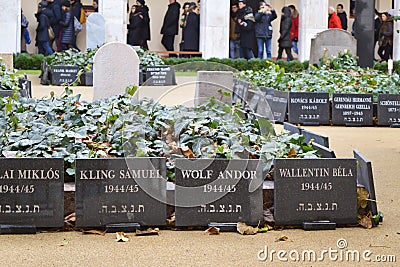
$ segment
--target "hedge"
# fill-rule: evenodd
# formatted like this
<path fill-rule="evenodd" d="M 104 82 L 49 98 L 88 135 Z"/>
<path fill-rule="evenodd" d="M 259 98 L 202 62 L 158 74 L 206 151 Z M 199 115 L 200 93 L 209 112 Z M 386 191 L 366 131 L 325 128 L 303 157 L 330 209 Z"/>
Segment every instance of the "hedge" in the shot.
<path fill-rule="evenodd" d="M 266 68 L 271 60 L 259 59 L 252 59 L 248 60 L 244 59 L 234 59 L 226 58 L 222 59 L 216 58 L 210 58 L 205 62 L 211 62 L 224 64 L 240 71 L 247 70 L 262 70 Z M 14 68 L 18 69 L 33 70 L 40 70 L 42 60 L 44 59 L 50 63 L 52 56 L 45 57 L 39 54 L 30 55 L 25 53 L 14 54 Z M 308 68 L 309 62 L 292 61 L 288 62 L 283 60 L 278 60 L 274 63 L 285 69 L 285 72 L 300 72 Z M 202 58 L 196 57 L 192 58 L 163 58 L 165 65 L 176 65 L 184 63 L 204 61 Z M 387 62 L 376 62 L 373 69 L 379 70 L 383 72 L 387 72 Z M 394 61 L 394 72 L 400 73 L 400 61 Z"/>

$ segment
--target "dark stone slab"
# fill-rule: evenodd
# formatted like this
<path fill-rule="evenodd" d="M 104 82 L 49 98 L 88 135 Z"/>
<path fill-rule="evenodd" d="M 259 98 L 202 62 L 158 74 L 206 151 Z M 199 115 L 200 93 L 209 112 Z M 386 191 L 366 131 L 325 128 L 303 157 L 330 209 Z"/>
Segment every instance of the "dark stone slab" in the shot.
<path fill-rule="evenodd" d="M 250 83 L 248 82 L 247 81 L 234 79 L 234 83 L 233 90 L 232 99 L 233 103 L 239 103 L 237 102 L 244 103 L 245 103 L 247 98 L 249 87 Z"/>
<path fill-rule="evenodd" d="M 85 72 L 81 75 L 80 80 L 81 85 L 88 86 L 93 86 L 93 72 Z"/>
<path fill-rule="evenodd" d="M 175 71 L 174 66 L 148 66 L 146 70 L 146 80 L 144 85 L 149 86 L 163 86 L 176 85 Z"/>
<path fill-rule="evenodd" d="M 51 76 L 50 68 L 48 64 L 44 59 L 41 63 L 41 69 L 40 80 L 40 84 L 44 85 L 48 85 L 49 84 L 50 74 Z"/>
<path fill-rule="evenodd" d="M 248 97 L 250 95 L 251 95 L 250 100 L 248 102 L 248 109 L 252 112 L 256 112 L 259 100 L 264 96 L 260 95 L 263 94 L 259 91 L 249 91 Z"/>
<path fill-rule="evenodd" d="M 287 113 L 288 102 L 289 96 L 289 92 L 279 91 L 281 90 L 276 90 L 272 88 L 260 87 L 261 91 L 265 92 L 265 96 L 272 112 L 273 116 L 275 122 L 279 122 L 283 123 L 285 121 Z"/>
<path fill-rule="evenodd" d="M 287 122 L 284 122 L 283 125 L 284 125 L 284 129 L 288 131 L 292 134 L 299 134 L 300 136 L 302 129 L 297 126 Z"/>
<path fill-rule="evenodd" d="M 63 200 L 64 190 L 64 160 L 53 158 L 46 159 L 32 158 L 22 158 L 18 159 L 12 158 L 0 158 L 0 224 L 19 225 L 32 225 L 36 227 L 62 227 L 64 220 L 64 205 Z"/>
<path fill-rule="evenodd" d="M 76 159 L 76 227 L 103 227 L 109 224 L 130 223 L 138 223 L 142 225 L 165 225 L 166 221 L 166 171 L 165 158 L 128 158 L 124 159 Z"/>
<path fill-rule="evenodd" d="M 199 159 L 195 160 L 177 159 L 175 162 L 175 179 L 176 183 L 175 196 L 175 204 L 176 226 L 206 226 L 210 223 L 229 223 L 244 222 L 256 226 L 263 217 L 262 172 L 262 167 L 259 160 L 235 160 L 213 159 Z"/>
<path fill-rule="evenodd" d="M 367 189 L 369 193 L 369 199 L 374 200 L 376 200 L 376 196 L 375 192 L 373 176 L 372 167 L 371 161 L 366 158 L 357 150 L 353 150 L 354 156 L 357 161 L 357 183 L 364 186 Z M 377 203 L 374 201 L 367 201 L 368 209 L 372 211 L 373 215 L 377 215 L 378 214 Z"/>
<path fill-rule="evenodd" d="M 355 15 L 354 34 L 357 41 L 357 55 L 359 59 L 359 66 L 365 68 L 374 68 L 374 18 L 375 0 L 356 0 L 355 3 Z"/>
<path fill-rule="evenodd" d="M 379 94 L 378 96 L 377 111 L 378 125 L 382 126 L 386 126 L 399 127 L 400 125 L 400 94 Z"/>
<path fill-rule="evenodd" d="M 332 109 L 332 124 L 335 125 L 358 126 L 373 126 L 373 98 L 372 94 L 333 94 Z"/>
<path fill-rule="evenodd" d="M 275 159 L 274 164 L 274 172 L 275 190 L 274 194 L 275 214 L 275 220 L 277 225 L 300 225 L 304 222 L 323 221 L 328 221 L 340 224 L 351 224 L 357 222 L 357 171 L 355 159 Z"/>
<path fill-rule="evenodd" d="M 51 67 L 51 84 L 56 85 L 71 84 L 77 80 L 78 68 L 78 66 L 60 65 L 56 65 Z"/>
<path fill-rule="evenodd" d="M 315 142 L 312 142 L 312 145 L 315 150 L 317 150 L 317 155 L 318 155 L 322 158 L 336 158 L 335 152 L 327 147 L 324 146 Z"/>
<path fill-rule="evenodd" d="M 31 91 L 31 86 L 32 88 L 31 81 L 26 78 L 26 74 L 24 78 L 20 78 L 19 81 L 18 87 L 22 89 L 18 92 L 20 92 L 21 96 L 26 97 L 30 97 L 32 96 Z"/>
<path fill-rule="evenodd" d="M 329 148 L 329 139 L 328 137 L 317 134 L 304 129 L 302 129 L 301 132 L 302 135 L 306 137 L 305 138 L 304 142 L 308 143 L 309 141 L 313 140 L 314 143 L 317 143 L 328 148 Z"/>
<path fill-rule="evenodd" d="M 288 121 L 291 123 L 307 125 L 313 125 L 330 124 L 329 93 L 319 93 L 297 92 L 289 92 L 288 117 Z"/>

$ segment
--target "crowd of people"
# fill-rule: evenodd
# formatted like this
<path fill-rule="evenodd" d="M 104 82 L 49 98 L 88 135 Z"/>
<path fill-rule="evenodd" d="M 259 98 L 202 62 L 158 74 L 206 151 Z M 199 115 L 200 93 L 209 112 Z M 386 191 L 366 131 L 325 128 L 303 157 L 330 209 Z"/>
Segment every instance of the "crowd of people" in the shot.
<path fill-rule="evenodd" d="M 81 1 L 82 0 L 66 0 L 62 1 L 58 0 L 47 0 L 39 2 L 35 17 L 37 21 L 35 45 L 38 47 L 38 54 L 49 55 L 54 54 L 54 51 L 60 51 L 72 48 L 78 49 L 76 45 L 76 36 L 82 29 L 82 23 L 84 23 L 86 19 Z M 29 32 L 27 28 L 29 23 L 21 10 L 21 51 L 26 53 L 26 44 L 31 43 Z M 97 3 L 98 0 L 94 0 L 94 4 Z"/>
<path fill-rule="evenodd" d="M 252 8 L 248 6 L 246 0 L 239 0 L 238 2 L 231 5 L 230 22 L 230 32 L 229 36 L 230 46 L 230 58 L 243 58 L 250 59 L 254 57 L 253 51 L 256 45 L 258 58 L 272 58 L 272 44 L 273 28 L 272 23 L 278 16 L 274 8 L 268 3 L 264 1 L 259 2 L 259 9 L 255 14 Z M 295 6 L 291 5 L 282 8 L 281 18 L 278 42 L 278 59 L 282 58 L 283 51 L 285 51 L 288 60 L 293 60 L 292 49 L 298 55 L 297 44 L 298 40 L 299 14 Z"/>
<path fill-rule="evenodd" d="M 257 12 L 253 12 L 252 8 L 247 4 L 247 0 L 239 0 L 231 5 L 229 38 L 230 58 L 241 58 L 252 59 L 256 50 L 258 58 L 272 58 L 272 44 L 273 28 L 272 23 L 278 16 L 274 8 L 268 3 L 260 0 Z M 81 0 L 44 0 L 38 4 L 38 9 L 35 15 L 38 23 L 35 42 L 40 54 L 51 55 L 56 51 L 60 51 L 76 47 L 76 37 L 82 28 L 81 24 L 85 22 L 85 15 Z M 174 42 L 180 26 L 182 33 L 182 38 L 179 46 L 181 51 L 199 52 L 200 20 L 200 0 L 196 2 L 185 2 L 182 7 L 183 12 L 180 11 L 181 5 L 175 0 L 169 0 L 169 4 L 164 18 L 161 30 L 162 38 L 161 42 L 167 51 L 174 51 Z M 294 5 L 282 7 L 279 31 L 277 59 L 281 59 L 284 51 L 288 61 L 293 60 L 292 50 L 298 56 L 298 45 L 299 13 Z M 150 41 L 150 22 L 149 9 L 144 0 L 137 0 L 135 4 L 130 8 L 127 40 L 128 44 L 148 49 L 148 41 Z M 381 13 L 375 10 L 375 45 L 378 44 L 379 61 L 386 61 L 393 57 L 393 12 L 385 12 Z M 335 8 L 329 6 L 328 28 L 348 29 L 348 17 L 341 3 Z M 21 51 L 26 53 L 26 45 L 31 43 L 28 28 L 29 23 L 21 9 Z M 93 0 L 93 11 L 98 12 L 98 0 Z M 352 32 L 354 34 L 354 22 Z"/>

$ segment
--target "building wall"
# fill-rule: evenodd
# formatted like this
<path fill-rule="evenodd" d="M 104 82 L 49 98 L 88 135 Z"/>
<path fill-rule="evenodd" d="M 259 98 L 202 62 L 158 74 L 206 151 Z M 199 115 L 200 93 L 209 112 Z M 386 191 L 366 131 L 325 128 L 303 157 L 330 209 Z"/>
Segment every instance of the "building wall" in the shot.
<path fill-rule="evenodd" d="M 150 9 L 151 29 L 151 40 L 149 43 L 149 48 L 154 51 L 165 50 L 161 43 L 161 36 L 160 31 L 165 13 L 167 9 L 169 2 L 168 0 L 147 0 L 146 3 Z M 29 21 L 29 30 L 32 41 L 33 40 L 31 44 L 27 46 L 29 53 L 37 53 L 37 47 L 35 47 L 35 36 L 37 23 L 34 15 L 37 11 L 37 4 L 41 1 L 37 0 L 32 1 L 22 0 L 22 8 L 25 15 Z M 300 4 L 300 0 L 270 0 L 269 3 L 276 9 L 278 16 L 276 20 L 272 22 L 273 28 L 273 57 L 277 57 L 277 42 L 279 35 L 280 16 L 282 7 L 293 4 L 298 8 Z M 386 11 L 391 8 L 392 0 L 376 0 L 376 6 L 379 11 Z M 336 7 L 337 3 L 342 3 L 347 13 L 349 13 L 349 0 L 329 0 L 329 5 Z M 77 44 L 80 49 L 85 49 L 85 30 L 78 34 Z M 181 39 L 181 30 L 175 40 L 175 50 L 179 50 L 179 43 Z M 82 0 L 82 4 L 91 6 L 92 0 Z M 353 22 L 353 19 L 349 18 L 349 31 L 351 31 L 351 26 Z M 135 4 L 136 0 L 129 0 L 129 7 L 134 4 Z M 177 0 L 181 5 L 187 1 Z M 128 18 L 128 13 L 125 14 Z"/>

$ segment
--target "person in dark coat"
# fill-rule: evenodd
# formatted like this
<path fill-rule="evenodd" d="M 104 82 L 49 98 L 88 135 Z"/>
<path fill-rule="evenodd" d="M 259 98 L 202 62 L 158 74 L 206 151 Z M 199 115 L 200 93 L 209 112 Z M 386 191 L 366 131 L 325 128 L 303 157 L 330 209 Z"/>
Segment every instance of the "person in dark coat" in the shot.
<path fill-rule="evenodd" d="M 142 34 L 141 43 L 140 45 L 142 49 L 148 50 L 148 46 L 147 41 L 150 41 L 150 24 L 149 9 L 147 5 L 145 4 L 145 0 L 137 0 L 136 3 L 137 7 L 138 5 L 139 12 L 141 12 L 141 17 L 143 21 L 142 28 Z"/>
<path fill-rule="evenodd" d="M 23 12 L 21 8 L 21 53 L 27 53 L 27 49 L 26 45 L 31 43 L 31 42 L 28 29 L 29 22 Z"/>
<path fill-rule="evenodd" d="M 378 42 L 379 38 L 379 33 L 382 22 L 381 21 L 381 17 L 380 19 L 381 13 L 376 9 L 375 10 L 374 30 L 374 51 L 375 49 L 376 43 Z"/>
<path fill-rule="evenodd" d="M 161 42 L 168 52 L 169 51 L 173 51 L 174 49 L 174 41 L 175 37 L 178 33 L 179 16 L 180 10 L 180 4 L 174 0 L 169 0 L 169 3 L 167 11 L 164 18 L 163 24 L 161 30 L 161 34 L 163 35 L 162 40 Z"/>
<path fill-rule="evenodd" d="M 74 19 L 73 15 L 71 11 L 71 6 L 68 0 L 62 4 L 63 16 L 63 18 L 60 24 L 63 27 L 61 37 L 61 44 L 62 50 L 67 50 L 73 47 L 75 35 L 74 26 Z"/>
<path fill-rule="evenodd" d="M 44 1 L 43 1 L 38 4 L 38 10 L 35 16 L 37 19 L 38 25 L 36 31 L 36 45 L 38 49 L 39 54 L 48 55 L 52 55 L 54 52 L 50 46 L 49 42 L 49 38 L 48 29 L 50 25 L 50 19 L 46 16 L 48 15 L 45 14 L 50 12 L 45 12 L 46 9 L 48 4 Z"/>
<path fill-rule="evenodd" d="M 199 51 L 199 34 L 200 28 L 199 15 L 194 11 L 197 7 L 195 2 L 191 2 L 189 6 L 189 11 L 186 18 L 184 27 L 185 37 L 186 38 L 184 43 L 183 44 L 183 50 L 186 51 Z"/>
<path fill-rule="evenodd" d="M 94 12 L 98 12 L 98 0 L 93 0 L 92 7 L 93 5 L 94 11 Z"/>
<path fill-rule="evenodd" d="M 179 44 L 180 50 L 181 51 L 183 51 L 184 40 L 185 34 L 185 24 L 187 16 L 189 12 L 189 10 L 190 2 L 185 2 L 182 7 L 183 11 L 179 24 L 179 25 L 182 30 L 181 38 L 181 43 Z"/>
<path fill-rule="evenodd" d="M 140 46 L 143 41 L 143 26 L 144 22 L 142 13 L 141 13 L 140 9 L 137 5 L 133 5 L 131 9 L 131 11 L 129 15 L 128 36 L 128 44 L 134 46 Z"/>
<path fill-rule="evenodd" d="M 348 25 L 347 21 L 348 23 L 347 17 L 347 13 L 344 11 L 343 6 L 342 4 L 338 4 L 337 7 L 337 14 L 341 22 L 342 29 L 347 31 L 348 26 L 347 23 Z"/>
<path fill-rule="evenodd" d="M 389 58 L 393 58 L 393 32 L 394 34 L 393 20 L 391 16 L 386 12 L 385 12 L 381 14 L 381 20 L 382 22 L 379 33 L 379 40 L 378 44 L 379 44 L 378 54 L 383 61 L 388 61 Z"/>
<path fill-rule="evenodd" d="M 271 22 L 277 18 L 277 15 L 274 9 L 269 5 L 264 2 L 260 2 L 259 7 L 259 11 L 255 15 L 255 22 L 256 20 L 255 28 L 255 32 L 257 41 L 258 51 L 258 58 L 262 59 L 264 54 L 264 45 L 267 54 L 267 58 L 272 58 L 272 36 L 273 32 Z"/>
<path fill-rule="evenodd" d="M 78 21 L 80 21 L 81 13 L 81 9 L 82 11 L 83 6 L 81 2 L 81 0 L 69 0 L 71 5 L 71 11 L 75 18 L 77 18 Z M 80 50 L 77 46 L 76 41 L 78 33 L 76 31 L 75 33 L 73 45 L 74 48 Z"/>
<path fill-rule="evenodd" d="M 239 7 L 237 24 L 238 28 L 237 32 L 239 33 L 240 37 L 240 46 L 243 52 L 243 56 L 247 59 L 250 59 L 254 57 L 252 50 L 255 44 L 255 20 L 251 6 L 247 6 L 247 0 L 239 0 L 238 3 Z"/>
<path fill-rule="evenodd" d="M 278 40 L 278 46 L 279 46 L 277 59 L 282 59 L 282 54 L 284 49 L 285 51 L 287 56 L 287 60 L 289 61 L 293 60 L 293 57 L 291 53 L 292 42 L 290 32 L 292 26 L 291 13 L 290 8 L 288 7 L 282 7 L 282 12 L 280 26 L 280 36 Z"/>
<path fill-rule="evenodd" d="M 48 8 L 52 10 L 54 17 L 53 21 L 51 25 L 53 29 L 55 37 L 55 39 L 54 40 L 50 42 L 51 47 L 53 47 L 53 41 L 57 42 L 56 43 L 56 49 L 58 52 L 61 48 L 60 40 L 59 40 L 61 29 L 62 31 L 62 25 L 61 27 L 60 23 L 62 19 L 62 13 L 61 4 L 60 0 L 47 0 L 48 4 Z"/>

